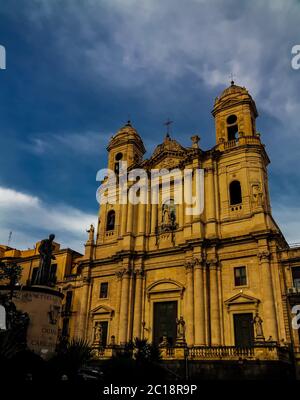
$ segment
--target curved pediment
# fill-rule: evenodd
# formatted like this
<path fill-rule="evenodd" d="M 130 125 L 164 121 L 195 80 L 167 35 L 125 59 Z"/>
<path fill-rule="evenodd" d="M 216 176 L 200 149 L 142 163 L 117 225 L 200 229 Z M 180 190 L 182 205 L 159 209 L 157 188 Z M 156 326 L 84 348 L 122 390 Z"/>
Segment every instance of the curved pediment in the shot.
<path fill-rule="evenodd" d="M 180 292 L 181 297 L 182 296 L 185 289 L 183 285 L 178 282 L 174 280 L 168 279 L 163 279 L 150 284 L 146 289 L 147 297 L 149 298 L 151 294 L 163 293 L 170 292 Z"/>

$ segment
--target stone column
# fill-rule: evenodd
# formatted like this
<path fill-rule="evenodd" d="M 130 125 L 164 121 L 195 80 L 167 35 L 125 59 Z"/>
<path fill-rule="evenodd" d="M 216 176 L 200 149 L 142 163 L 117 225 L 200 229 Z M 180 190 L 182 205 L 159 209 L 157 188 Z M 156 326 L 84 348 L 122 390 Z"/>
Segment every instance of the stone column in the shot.
<path fill-rule="evenodd" d="M 154 234 L 156 230 L 157 222 L 157 211 L 158 205 L 156 204 L 152 204 L 151 211 L 151 234 Z"/>
<path fill-rule="evenodd" d="M 205 345 L 205 318 L 204 295 L 204 287 L 203 270 L 203 266 L 201 261 L 197 261 L 195 265 L 194 270 L 194 307 L 195 319 L 194 317 L 195 323 L 195 345 Z"/>
<path fill-rule="evenodd" d="M 178 205 L 179 214 L 178 218 L 179 220 L 179 227 L 183 227 L 184 223 L 184 211 L 185 211 L 184 207 L 184 203 Z"/>
<path fill-rule="evenodd" d="M 86 339 L 86 329 L 87 321 L 88 309 L 87 311 L 88 303 L 90 285 L 90 281 L 89 278 L 85 277 L 83 279 L 83 285 L 81 289 L 81 293 L 80 297 L 81 301 L 78 328 L 78 337 L 84 339 Z"/>
<path fill-rule="evenodd" d="M 146 204 L 141 204 L 140 202 L 139 206 L 139 210 L 138 217 L 139 218 L 138 223 L 138 233 L 145 233 L 146 221 Z"/>
<path fill-rule="evenodd" d="M 132 233 L 133 227 L 133 218 L 134 206 L 130 201 L 127 206 L 127 211 L 128 209 L 127 216 L 127 233 Z"/>
<path fill-rule="evenodd" d="M 116 307 L 115 318 L 114 331 L 113 333 L 117 342 L 119 342 L 119 335 L 120 317 L 121 297 L 122 281 L 123 271 L 118 271 L 114 274 L 116 275 L 117 285 L 117 289 L 116 293 L 118 293 L 117 303 Z"/>
<path fill-rule="evenodd" d="M 121 207 L 121 234 L 123 237 L 126 233 L 127 229 L 127 204 L 122 204 Z"/>
<path fill-rule="evenodd" d="M 207 228 L 206 228 L 208 237 L 209 236 L 215 236 L 216 232 L 216 225 L 215 221 L 216 215 L 215 202 L 215 198 L 214 175 L 214 171 L 213 167 L 208 167 L 210 168 L 206 168 L 207 177 L 206 181 L 205 192 L 206 218 L 207 220 Z"/>
<path fill-rule="evenodd" d="M 221 343 L 220 321 L 219 302 L 218 287 L 217 264 L 217 260 L 209 260 L 210 283 L 210 313 L 211 335 L 211 345 L 220 345 Z"/>
<path fill-rule="evenodd" d="M 126 269 L 123 271 L 122 282 L 121 297 L 119 327 L 119 343 L 124 345 L 127 341 L 128 321 L 129 294 L 129 282 L 131 274 L 131 271 Z"/>
<path fill-rule="evenodd" d="M 186 296 L 186 303 L 185 307 L 186 317 L 186 340 L 188 345 L 193 345 L 194 343 L 194 282 L 193 278 L 194 260 L 193 260 L 186 262 L 187 287 Z"/>
<path fill-rule="evenodd" d="M 263 296 L 263 306 L 264 316 L 263 314 L 265 338 L 272 336 L 273 340 L 278 341 L 278 331 L 276 313 L 275 301 L 273 289 L 273 284 L 271 270 L 270 259 L 270 255 L 269 251 L 263 251 L 258 254 L 261 265 L 262 276 Z"/>
<path fill-rule="evenodd" d="M 136 278 L 135 293 L 134 316 L 133 333 L 133 339 L 136 337 L 141 338 L 141 334 L 142 312 L 142 294 L 143 278 L 144 274 L 142 270 L 137 270 L 135 274 Z"/>
<path fill-rule="evenodd" d="M 191 181 L 191 183 L 189 179 L 183 181 L 184 183 L 183 182 L 184 188 L 183 186 L 184 191 L 184 195 L 183 197 L 184 201 L 183 205 L 184 209 L 184 224 L 191 224 L 192 222 L 192 215 L 187 213 L 187 209 L 193 208 L 192 200 L 193 192 L 192 188 L 193 186 L 194 178 L 192 178 Z"/>

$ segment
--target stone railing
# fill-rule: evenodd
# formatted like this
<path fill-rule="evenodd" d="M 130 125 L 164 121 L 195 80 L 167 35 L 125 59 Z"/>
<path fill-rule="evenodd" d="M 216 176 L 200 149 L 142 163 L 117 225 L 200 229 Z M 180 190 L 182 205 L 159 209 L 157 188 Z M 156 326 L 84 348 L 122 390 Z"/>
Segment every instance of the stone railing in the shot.
<path fill-rule="evenodd" d="M 247 145 L 261 145 L 260 137 L 258 136 L 246 136 L 242 135 L 244 136 L 239 136 L 238 139 L 228 141 L 224 141 L 218 144 L 218 149 L 221 151 L 227 150 L 238 146 Z"/>
<path fill-rule="evenodd" d="M 242 136 L 240 137 L 239 138 L 239 145 L 244 145 L 249 144 L 260 145 L 261 143 L 260 138 L 257 136 Z"/>
<path fill-rule="evenodd" d="M 228 360 L 237 361 L 242 359 L 255 360 L 273 360 L 290 362 L 291 358 L 289 348 L 276 345 L 277 344 L 262 344 L 264 343 L 250 347 L 222 346 L 195 346 L 189 347 L 185 346 L 165 347 L 160 347 L 161 357 L 164 360 L 179 360 L 183 359 L 194 360 L 209 360 L 213 361 L 222 360 Z M 102 347 L 104 348 L 94 347 L 94 359 L 107 359 L 112 357 L 122 350 L 122 347 L 118 346 L 109 347 Z M 300 345 L 298 351 L 300 352 Z"/>
<path fill-rule="evenodd" d="M 238 141 L 236 140 L 230 140 L 232 141 L 224 142 L 224 149 L 226 149 L 234 147 L 238 145 Z"/>
<path fill-rule="evenodd" d="M 300 287 L 292 286 L 294 287 L 291 287 L 287 288 L 287 295 L 300 295 Z"/>
<path fill-rule="evenodd" d="M 68 274 L 70 275 L 65 275 L 63 279 L 65 280 L 63 281 L 69 281 L 67 282 L 72 281 L 76 281 L 78 277 L 78 275 L 76 274 Z"/>
<path fill-rule="evenodd" d="M 189 348 L 189 359 L 229 359 L 250 358 L 254 357 L 254 347 L 243 348 L 245 347 L 225 346 L 216 346 L 214 347 L 193 347 Z"/>
<path fill-rule="evenodd" d="M 294 353 L 297 358 L 300 358 L 300 345 L 294 345 Z"/>

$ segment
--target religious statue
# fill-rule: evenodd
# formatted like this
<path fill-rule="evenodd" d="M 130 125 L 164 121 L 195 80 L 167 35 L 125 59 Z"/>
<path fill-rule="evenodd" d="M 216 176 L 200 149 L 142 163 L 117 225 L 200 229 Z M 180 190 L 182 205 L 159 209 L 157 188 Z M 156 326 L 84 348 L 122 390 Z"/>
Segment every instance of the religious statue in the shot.
<path fill-rule="evenodd" d="M 89 235 L 88 242 L 93 242 L 94 240 L 94 232 L 95 230 L 93 224 L 91 224 L 90 227 L 90 229 L 86 231 Z"/>
<path fill-rule="evenodd" d="M 182 316 L 178 319 L 176 317 L 177 330 L 177 334 L 176 343 L 185 343 L 185 331 L 186 327 L 185 326 L 185 322 Z"/>
<path fill-rule="evenodd" d="M 255 329 L 255 340 L 264 340 L 264 337 L 262 325 L 263 321 L 257 312 L 253 320 L 253 324 Z"/>
<path fill-rule="evenodd" d="M 263 204 L 263 194 L 260 188 L 260 185 L 258 184 L 256 184 L 252 186 L 253 200 L 256 207 L 261 207 Z"/>
<path fill-rule="evenodd" d="M 169 206 L 168 204 L 164 204 L 163 206 L 162 215 L 163 213 L 162 218 L 162 223 L 165 225 L 169 225 L 171 221 L 170 216 L 169 210 Z"/>
<path fill-rule="evenodd" d="M 163 335 L 162 340 L 159 344 L 159 347 L 168 347 L 169 344 L 167 335 Z"/>
<path fill-rule="evenodd" d="M 162 228 L 170 229 L 174 229 L 176 226 L 176 214 L 175 209 L 173 204 L 169 204 L 165 203 L 162 208 Z"/>
<path fill-rule="evenodd" d="M 48 285 L 50 281 L 50 274 L 51 260 L 56 258 L 55 257 L 52 253 L 53 253 L 54 248 L 53 241 L 55 237 L 55 235 L 54 234 L 50 234 L 48 239 L 46 239 L 42 240 L 38 250 L 40 254 L 40 263 L 39 267 L 34 283 L 36 285 L 41 285 L 48 286 Z"/>
<path fill-rule="evenodd" d="M 95 326 L 95 333 L 94 338 L 95 342 L 96 342 L 101 345 L 102 343 L 102 342 L 103 331 L 101 323 L 97 323 Z"/>

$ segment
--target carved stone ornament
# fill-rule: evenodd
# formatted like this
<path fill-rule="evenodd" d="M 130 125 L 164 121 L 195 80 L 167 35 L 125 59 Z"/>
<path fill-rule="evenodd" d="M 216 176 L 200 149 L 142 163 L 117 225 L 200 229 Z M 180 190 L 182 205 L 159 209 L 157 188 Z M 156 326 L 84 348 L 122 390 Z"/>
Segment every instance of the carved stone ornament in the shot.
<path fill-rule="evenodd" d="M 258 253 L 258 257 L 262 263 L 263 262 L 269 261 L 270 257 L 270 252 L 268 251 L 262 251 Z"/>

